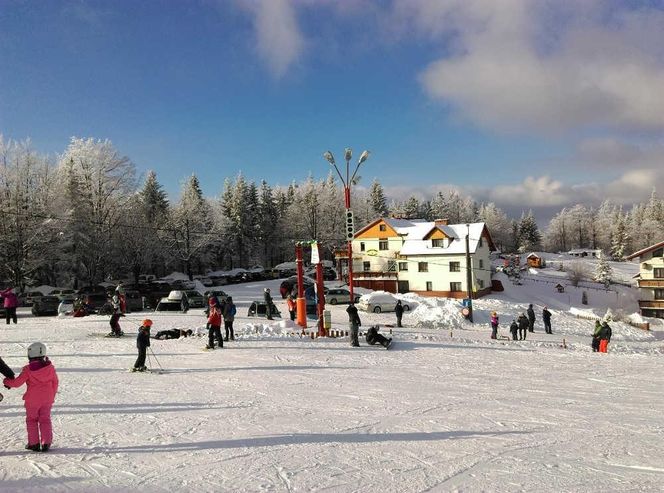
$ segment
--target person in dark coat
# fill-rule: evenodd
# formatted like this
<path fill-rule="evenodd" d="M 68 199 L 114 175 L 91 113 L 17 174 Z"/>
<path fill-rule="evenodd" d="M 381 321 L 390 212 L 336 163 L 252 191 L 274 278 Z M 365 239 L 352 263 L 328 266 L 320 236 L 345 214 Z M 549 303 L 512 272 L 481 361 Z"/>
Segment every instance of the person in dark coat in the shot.
<path fill-rule="evenodd" d="M 266 318 L 269 320 L 273 320 L 272 315 L 273 311 L 272 307 L 273 303 L 269 288 L 265 288 L 264 291 L 264 300 L 266 307 Z"/>
<path fill-rule="evenodd" d="M 608 324 L 606 320 L 601 323 L 601 329 L 599 333 L 599 352 L 605 353 L 608 352 L 608 345 L 612 336 L 612 329 Z"/>
<path fill-rule="evenodd" d="M 398 300 L 395 307 L 395 311 L 397 322 L 397 327 L 402 327 L 402 318 L 404 310 L 401 300 Z"/>
<path fill-rule="evenodd" d="M 224 323 L 225 333 L 224 341 L 235 341 L 234 334 L 234 330 L 233 326 L 234 318 L 236 314 L 236 306 L 233 302 L 232 297 L 228 297 L 223 305 L 222 310 L 222 315 Z"/>
<path fill-rule="evenodd" d="M 534 310 L 532 304 L 529 304 L 529 306 L 527 310 L 528 324 L 528 331 L 530 332 L 534 332 L 534 324 L 536 319 Z"/>
<path fill-rule="evenodd" d="M 347 311 L 349 317 L 349 321 L 351 340 L 351 347 L 358 347 L 360 346 L 358 337 L 359 329 L 361 325 L 361 321 L 359 316 L 358 311 L 353 302 L 351 302 L 346 311 Z"/>
<path fill-rule="evenodd" d="M 289 313 L 291 321 L 295 321 L 296 319 L 296 302 L 293 295 L 292 294 L 288 294 L 287 299 L 287 306 Z"/>
<path fill-rule="evenodd" d="M 1 357 L 0 358 L 0 374 L 1 374 L 6 378 L 13 379 L 15 378 L 15 374 L 13 370 L 3 361 Z"/>
<path fill-rule="evenodd" d="M 546 334 L 552 334 L 551 323 L 551 312 L 547 309 L 549 308 L 545 306 L 543 309 L 542 313 L 542 317 L 545 329 Z"/>
<path fill-rule="evenodd" d="M 150 329 L 152 325 L 152 321 L 149 319 L 145 319 L 138 331 L 137 342 L 138 356 L 133 368 L 132 371 L 136 371 L 143 372 L 147 370 L 145 363 L 147 353 L 147 349 L 150 345 Z"/>
<path fill-rule="evenodd" d="M 369 345 L 379 344 L 388 349 L 391 344 L 392 340 L 391 338 L 387 338 L 381 334 L 378 333 L 379 329 L 379 326 L 371 326 L 367 331 L 366 336 L 366 340 Z"/>
<path fill-rule="evenodd" d="M 512 340 L 518 340 L 518 332 L 519 328 L 517 323 L 516 320 L 513 320 L 510 326 L 510 331 L 512 336 Z"/>
<path fill-rule="evenodd" d="M 526 334 L 528 329 L 529 323 L 528 319 L 525 314 L 526 313 L 522 313 L 518 318 L 517 323 L 518 321 L 519 335 L 519 340 L 526 340 Z"/>

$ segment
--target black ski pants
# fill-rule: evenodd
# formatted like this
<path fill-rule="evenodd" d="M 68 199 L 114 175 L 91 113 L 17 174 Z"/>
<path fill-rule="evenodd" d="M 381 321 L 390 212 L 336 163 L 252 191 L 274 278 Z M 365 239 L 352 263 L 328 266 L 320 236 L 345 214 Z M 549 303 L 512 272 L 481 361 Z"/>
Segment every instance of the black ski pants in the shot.
<path fill-rule="evenodd" d="M 527 328 L 519 328 L 519 340 L 526 340 Z"/>
<path fill-rule="evenodd" d="M 146 357 L 147 351 L 147 347 L 139 347 L 138 350 L 138 356 L 136 361 L 134 365 L 134 368 L 140 368 L 145 366 Z"/>
<path fill-rule="evenodd" d="M 397 323 L 397 327 L 402 327 L 402 318 L 403 314 L 401 313 L 397 313 L 396 315 Z"/>
<path fill-rule="evenodd" d="M 224 320 L 225 336 L 225 340 L 228 341 L 230 335 L 230 340 L 234 340 L 233 320 Z"/>
<path fill-rule="evenodd" d="M 219 342 L 219 347 L 223 347 L 223 339 L 221 333 L 221 327 L 218 325 L 214 325 L 208 324 L 208 346 L 213 349 L 215 337 Z"/>
<path fill-rule="evenodd" d="M 10 320 L 13 320 L 14 323 L 17 324 L 17 320 L 16 307 L 7 307 L 9 308 L 5 308 L 6 314 L 6 324 L 10 324 Z"/>
<path fill-rule="evenodd" d="M 545 320 L 544 323 L 545 328 L 545 332 L 548 334 L 552 334 L 551 324 L 550 320 Z"/>

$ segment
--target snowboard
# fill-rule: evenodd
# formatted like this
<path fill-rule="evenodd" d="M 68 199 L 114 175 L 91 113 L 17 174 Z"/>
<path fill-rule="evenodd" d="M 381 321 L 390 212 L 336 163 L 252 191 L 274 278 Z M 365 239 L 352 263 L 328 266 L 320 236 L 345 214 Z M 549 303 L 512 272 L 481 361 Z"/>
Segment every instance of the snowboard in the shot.
<path fill-rule="evenodd" d="M 164 370 L 158 369 L 151 369 L 149 368 L 143 371 L 136 371 L 132 368 L 130 368 L 126 371 L 130 373 L 143 374 L 160 374 L 164 373 Z"/>

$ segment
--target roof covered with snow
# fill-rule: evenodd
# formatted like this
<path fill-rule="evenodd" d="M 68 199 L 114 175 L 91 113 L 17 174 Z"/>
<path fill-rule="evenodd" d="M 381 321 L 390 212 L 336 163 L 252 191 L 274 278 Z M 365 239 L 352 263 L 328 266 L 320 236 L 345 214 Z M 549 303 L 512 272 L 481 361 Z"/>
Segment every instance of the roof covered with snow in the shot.
<path fill-rule="evenodd" d="M 661 247 L 664 247 L 664 241 L 660 242 L 640 250 L 626 257 L 624 257 L 628 260 L 630 260 L 636 257 L 639 257 L 653 250 L 657 249 Z"/>
<path fill-rule="evenodd" d="M 485 223 L 458 224 L 448 225 L 437 225 L 433 222 L 422 222 L 410 227 L 400 252 L 401 255 L 439 255 L 460 254 L 466 252 L 465 239 L 466 233 L 469 232 L 469 247 L 471 253 L 475 253 L 485 227 Z M 431 240 L 423 240 L 436 227 L 452 240 L 447 247 L 433 247 Z"/>

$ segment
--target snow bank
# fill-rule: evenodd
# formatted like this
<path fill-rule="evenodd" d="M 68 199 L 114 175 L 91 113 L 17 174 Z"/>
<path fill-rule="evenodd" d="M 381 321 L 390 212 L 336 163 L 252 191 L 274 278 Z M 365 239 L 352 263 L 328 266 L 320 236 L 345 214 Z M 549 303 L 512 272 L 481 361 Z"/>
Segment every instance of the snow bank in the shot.
<path fill-rule="evenodd" d="M 418 302 L 418 306 L 408 314 L 408 323 L 417 327 L 439 329 L 450 329 L 467 328 L 471 325 L 461 314 L 462 307 L 458 300 L 443 298 L 426 298 L 410 294 L 408 298 Z"/>

